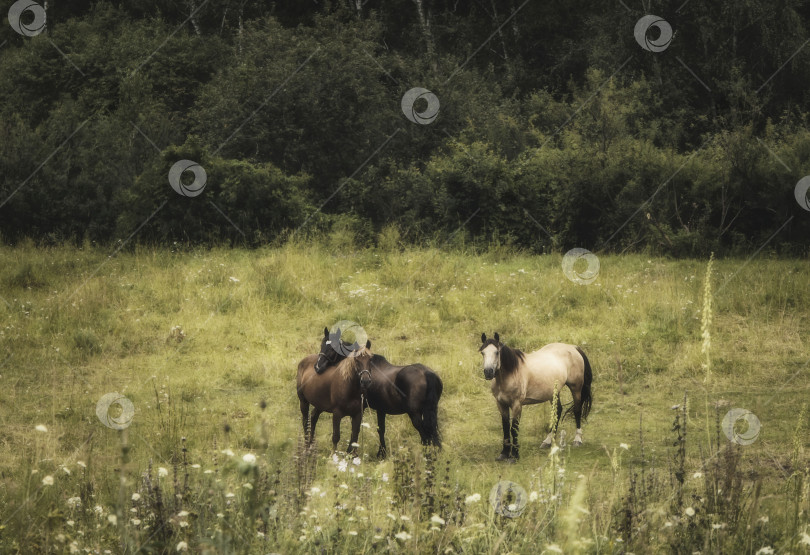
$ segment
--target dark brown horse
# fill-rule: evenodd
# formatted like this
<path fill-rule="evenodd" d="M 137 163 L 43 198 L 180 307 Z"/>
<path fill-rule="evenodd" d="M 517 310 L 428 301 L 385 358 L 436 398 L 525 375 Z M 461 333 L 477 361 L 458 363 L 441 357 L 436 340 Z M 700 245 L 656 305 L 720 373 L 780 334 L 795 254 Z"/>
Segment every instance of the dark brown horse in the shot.
<path fill-rule="evenodd" d="M 421 364 L 414 364 L 403 366 L 392 365 L 382 355 L 373 355 L 370 360 L 371 374 L 371 382 L 366 393 L 367 405 L 376 411 L 380 444 L 377 457 L 384 458 L 387 452 L 385 440 L 385 418 L 387 414 L 393 415 L 408 414 L 414 427 L 419 432 L 422 444 L 441 446 L 437 418 L 438 404 L 443 388 L 442 380 L 429 368 Z M 341 341 L 339 328 L 333 335 L 325 328 L 320 351 L 317 357 L 315 371 L 327 373 L 330 365 L 341 364 L 357 345 L 351 346 Z"/>
<path fill-rule="evenodd" d="M 358 347 L 350 356 L 344 358 L 336 364 L 331 365 L 316 372 L 317 355 L 309 355 L 299 363 L 297 375 L 297 388 L 305 437 L 308 445 L 313 444 L 317 421 L 322 412 L 333 413 L 333 433 L 332 438 L 333 450 L 337 450 L 340 434 L 340 423 L 343 417 L 351 416 L 352 430 L 347 452 L 351 453 L 355 451 L 364 408 L 361 397 L 367 390 L 371 382 L 372 373 L 370 363 L 372 356 L 370 349 L 371 345 L 370 340 L 363 349 Z M 310 404 L 313 410 L 310 417 Z"/>

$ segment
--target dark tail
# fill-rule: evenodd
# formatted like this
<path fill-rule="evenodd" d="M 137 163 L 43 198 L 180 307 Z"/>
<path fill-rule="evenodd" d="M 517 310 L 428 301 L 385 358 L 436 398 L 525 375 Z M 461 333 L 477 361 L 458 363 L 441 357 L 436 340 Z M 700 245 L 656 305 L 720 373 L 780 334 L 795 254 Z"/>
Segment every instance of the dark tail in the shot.
<path fill-rule="evenodd" d="M 593 397 L 592 396 L 591 386 L 593 377 L 590 363 L 587 357 L 580 347 L 576 347 L 577 350 L 583 358 L 584 364 L 584 384 L 581 391 L 582 413 L 582 417 L 586 419 L 591 409 Z"/>
<path fill-rule="evenodd" d="M 439 434 L 437 417 L 438 409 L 438 403 L 443 390 L 443 385 L 441 379 L 433 371 L 427 371 L 425 374 L 427 384 L 425 397 L 422 412 L 422 421 L 424 433 L 427 435 L 429 443 L 441 447 L 441 443 Z"/>

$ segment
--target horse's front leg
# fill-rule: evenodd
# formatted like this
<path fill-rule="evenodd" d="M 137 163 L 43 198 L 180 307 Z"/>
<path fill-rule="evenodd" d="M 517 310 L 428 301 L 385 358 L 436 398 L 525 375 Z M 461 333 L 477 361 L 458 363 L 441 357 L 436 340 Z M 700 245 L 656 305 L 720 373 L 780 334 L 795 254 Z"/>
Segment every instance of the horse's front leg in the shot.
<path fill-rule="evenodd" d="M 511 457 L 516 460 L 519 459 L 518 442 L 519 423 L 522 411 L 522 406 L 519 401 L 512 405 L 511 409 L 512 417 L 510 430 L 511 434 L 512 444 Z"/>
<path fill-rule="evenodd" d="M 362 419 L 362 408 L 361 411 L 356 414 L 352 416 L 351 422 L 352 428 L 351 435 L 348 448 L 346 453 L 353 454 L 357 452 L 357 448 L 359 435 Z"/>
<path fill-rule="evenodd" d="M 342 418 L 342 415 L 336 411 L 333 414 L 333 431 L 332 438 L 333 448 L 333 452 L 336 452 L 340 436 L 340 422 Z"/>
<path fill-rule="evenodd" d="M 380 445 L 378 450 L 377 457 L 381 459 L 386 458 L 387 450 L 385 442 L 385 413 L 381 411 L 377 411 L 378 432 Z"/>
<path fill-rule="evenodd" d="M 507 460 L 510 456 L 510 449 L 511 445 L 510 438 L 510 429 L 509 406 L 498 401 L 498 408 L 501 416 L 503 431 L 503 447 L 501 453 L 498 455 L 497 460 Z"/>

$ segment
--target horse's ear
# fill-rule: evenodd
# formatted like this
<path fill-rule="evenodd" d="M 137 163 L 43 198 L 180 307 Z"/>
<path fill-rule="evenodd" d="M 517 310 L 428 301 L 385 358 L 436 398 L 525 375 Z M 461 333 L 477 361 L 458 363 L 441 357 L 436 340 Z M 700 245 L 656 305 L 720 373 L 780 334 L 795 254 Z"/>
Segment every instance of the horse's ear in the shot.
<path fill-rule="evenodd" d="M 327 327 L 325 327 L 324 330 L 324 337 L 328 339 L 329 335 L 329 331 Z"/>
<path fill-rule="evenodd" d="M 500 343 L 499 334 L 496 332 L 495 331 L 494 338 L 496 343 Z"/>
<path fill-rule="evenodd" d="M 486 334 L 482 332 L 481 339 L 482 344 L 486 342 Z"/>
<path fill-rule="evenodd" d="M 372 348 L 371 347 L 371 341 L 369 340 L 367 340 L 366 347 L 368 349 Z"/>

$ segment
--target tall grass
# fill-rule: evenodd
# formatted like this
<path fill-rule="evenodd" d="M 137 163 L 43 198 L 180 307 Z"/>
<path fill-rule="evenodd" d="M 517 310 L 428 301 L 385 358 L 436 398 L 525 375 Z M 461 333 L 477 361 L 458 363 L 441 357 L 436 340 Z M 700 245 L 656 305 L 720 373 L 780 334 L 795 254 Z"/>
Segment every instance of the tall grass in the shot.
<path fill-rule="evenodd" d="M 0 249 L 0 313 L 0 408 L 0 552 L 241 552 L 430 552 L 435 553 L 536 552 L 800 552 L 808 547 L 809 471 L 806 449 L 806 362 L 810 354 L 802 339 L 810 311 L 808 263 L 794 260 L 754 260 L 735 276 L 743 260 L 716 259 L 699 282 L 706 261 L 623 256 L 601 256 L 601 274 L 593 284 L 579 287 L 562 276 L 559 256 L 531 256 L 500 247 L 479 251 L 403 248 L 392 235 L 383 247 L 357 251 L 302 243 L 257 250 L 136 250 L 108 259 L 105 251 L 65 247 Z M 389 459 L 378 463 L 374 413 L 365 414 L 358 459 L 330 453 L 328 418 L 319 425 L 315 450 L 304 449 L 294 382 L 297 360 L 317 349 L 321 330 L 342 318 L 363 323 L 376 350 L 394 362 L 422 361 L 440 373 L 445 385 L 439 416 L 445 449 L 423 451 L 407 417 L 388 418 Z M 497 463 L 502 427 L 476 352 L 481 331 L 498 331 L 506 344 L 529 351 L 558 339 L 583 346 L 593 366 L 595 404 L 580 449 L 558 443 L 548 452 L 538 449 L 554 413 L 548 404 L 523 410 L 520 462 Z M 750 408 L 762 422 L 761 436 L 749 446 L 729 442 L 719 424 L 730 407 Z M 114 390 L 128 397 L 136 408 L 131 425 L 121 432 L 102 426 L 94 411 L 99 397 Z M 504 479 L 521 485 L 526 497 L 505 500 L 515 511 L 497 511 L 489 501 L 493 489 Z M 711 275 L 728 284 L 710 296 Z M 573 421 L 564 420 L 558 429 L 572 431 Z"/>

